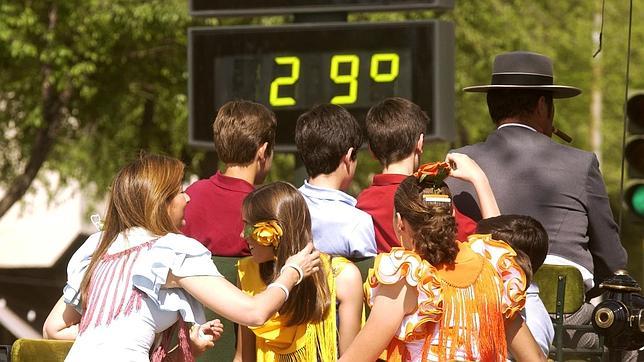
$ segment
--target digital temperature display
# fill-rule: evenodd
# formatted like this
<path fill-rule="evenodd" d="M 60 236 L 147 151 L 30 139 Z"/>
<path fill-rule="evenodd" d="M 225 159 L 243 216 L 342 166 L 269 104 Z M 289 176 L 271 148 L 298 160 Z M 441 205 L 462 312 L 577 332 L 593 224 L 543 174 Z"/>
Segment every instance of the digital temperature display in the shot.
<path fill-rule="evenodd" d="M 361 123 L 369 108 L 384 98 L 398 96 L 411 99 L 430 114 L 429 136 L 450 139 L 452 134 L 454 80 L 453 69 L 453 25 L 439 20 L 407 23 L 344 23 L 293 25 L 270 27 L 238 27 L 192 28 L 189 32 L 189 60 L 190 144 L 212 147 L 212 122 L 218 108 L 227 101 L 234 99 L 249 99 L 263 104 L 275 111 L 278 122 L 277 149 L 293 150 L 295 121 L 300 114 L 317 104 L 332 103 L 346 107 Z M 447 120 L 450 125 L 440 125 Z"/>

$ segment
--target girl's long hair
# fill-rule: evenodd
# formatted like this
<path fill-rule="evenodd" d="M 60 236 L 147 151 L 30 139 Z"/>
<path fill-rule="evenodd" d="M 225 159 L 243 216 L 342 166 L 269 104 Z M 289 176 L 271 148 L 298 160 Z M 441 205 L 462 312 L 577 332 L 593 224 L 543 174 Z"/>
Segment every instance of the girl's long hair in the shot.
<path fill-rule="evenodd" d="M 454 262 L 459 249 L 456 243 L 456 223 L 452 211 L 452 203 L 428 202 L 424 200 L 423 194 L 434 194 L 451 196 L 448 187 L 443 183 L 436 186 L 430 184 L 431 180 L 427 177 L 425 182 L 419 182 L 415 176 L 408 176 L 399 186 L 395 194 L 394 201 L 395 210 L 411 227 L 415 251 L 424 259 L 434 266 L 442 264 L 450 264 Z"/>
<path fill-rule="evenodd" d="M 291 184 L 284 182 L 275 182 L 258 188 L 249 194 L 243 202 L 243 214 L 245 222 L 252 225 L 258 222 L 269 220 L 277 220 L 283 230 L 283 234 L 275 251 L 276 260 L 259 264 L 261 278 L 266 284 L 271 283 L 288 258 L 302 250 L 312 240 L 311 223 L 310 215 L 304 198 Z M 286 317 L 288 326 L 319 322 L 325 318 L 330 308 L 330 291 L 327 281 L 326 271 L 321 267 L 318 272 L 305 279 L 290 292 L 290 296 L 278 313 Z"/>
<path fill-rule="evenodd" d="M 120 233 L 132 227 L 141 227 L 158 236 L 162 236 L 172 232 L 179 233 L 179 227 L 174 224 L 168 212 L 168 206 L 171 201 L 181 190 L 184 171 L 184 166 L 182 162 L 174 158 L 151 154 L 141 154 L 137 159 L 124 167 L 118 172 L 112 183 L 101 238 L 98 246 L 92 256 L 91 261 L 81 283 L 80 289 L 82 305 L 84 309 L 88 298 L 88 287 L 97 264 L 105 254 L 113 242 Z"/>

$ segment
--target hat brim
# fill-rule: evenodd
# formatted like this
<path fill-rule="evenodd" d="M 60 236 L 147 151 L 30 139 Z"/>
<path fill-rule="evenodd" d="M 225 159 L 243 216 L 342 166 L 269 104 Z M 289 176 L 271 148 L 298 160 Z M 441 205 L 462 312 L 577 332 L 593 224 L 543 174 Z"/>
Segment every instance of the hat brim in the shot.
<path fill-rule="evenodd" d="M 500 89 L 526 89 L 547 91 L 552 92 L 554 98 L 569 98 L 574 97 L 582 93 L 581 89 L 574 87 L 567 86 L 549 85 L 486 85 L 482 86 L 472 86 L 462 89 L 467 92 L 488 92 L 489 90 Z"/>

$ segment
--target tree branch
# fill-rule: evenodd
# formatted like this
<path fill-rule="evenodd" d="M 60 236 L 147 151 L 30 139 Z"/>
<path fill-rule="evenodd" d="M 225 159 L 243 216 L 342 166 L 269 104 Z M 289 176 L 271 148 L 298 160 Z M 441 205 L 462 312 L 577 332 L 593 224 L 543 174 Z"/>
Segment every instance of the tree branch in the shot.
<path fill-rule="evenodd" d="M 29 160 L 22 174 L 14 179 L 9 186 L 5 194 L 0 201 L 0 218 L 10 209 L 13 204 L 22 198 L 29 188 L 47 158 L 54 144 L 63 119 L 63 110 L 68 103 L 72 93 L 70 88 L 60 93 L 55 89 L 55 85 L 51 83 L 51 78 L 53 70 L 51 64 L 45 64 L 41 67 L 42 83 L 42 87 L 43 127 L 38 130 L 35 137 L 33 146 L 30 151 Z M 54 31 L 58 17 L 56 4 L 53 4 L 49 11 L 49 30 Z"/>

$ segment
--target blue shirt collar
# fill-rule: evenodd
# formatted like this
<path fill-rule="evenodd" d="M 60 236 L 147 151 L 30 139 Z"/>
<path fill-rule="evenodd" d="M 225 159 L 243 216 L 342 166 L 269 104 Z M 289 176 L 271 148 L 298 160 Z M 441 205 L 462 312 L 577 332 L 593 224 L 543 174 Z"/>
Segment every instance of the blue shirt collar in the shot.
<path fill-rule="evenodd" d="M 299 188 L 300 192 L 308 197 L 313 198 L 327 200 L 338 201 L 343 202 L 352 206 L 355 206 L 357 202 L 355 198 L 344 192 L 339 190 L 324 187 L 316 186 L 310 184 L 305 180 L 303 185 Z"/>

